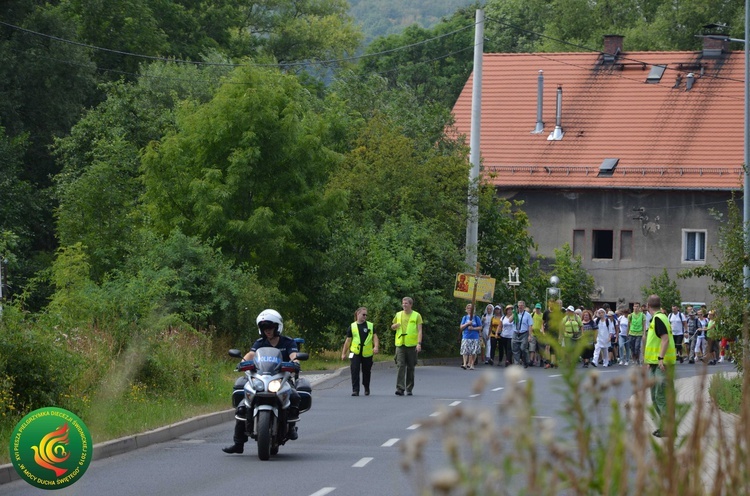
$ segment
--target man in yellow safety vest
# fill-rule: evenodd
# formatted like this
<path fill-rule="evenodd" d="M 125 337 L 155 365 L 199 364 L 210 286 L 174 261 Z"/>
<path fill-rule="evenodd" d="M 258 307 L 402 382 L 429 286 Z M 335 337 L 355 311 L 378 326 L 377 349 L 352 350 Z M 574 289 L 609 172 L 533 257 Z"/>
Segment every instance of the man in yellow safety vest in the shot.
<path fill-rule="evenodd" d="M 664 431 L 665 425 L 664 420 L 666 415 L 671 412 L 670 418 L 674 419 L 675 397 L 674 378 L 676 358 L 676 349 L 669 320 L 662 310 L 660 297 L 656 295 L 650 295 L 647 301 L 648 308 L 653 316 L 645 336 L 644 361 L 649 368 L 649 376 L 653 380 L 651 388 L 651 398 L 658 417 L 657 428 L 652 434 L 657 438 L 669 433 Z M 674 429 L 674 424 L 669 428 Z"/>

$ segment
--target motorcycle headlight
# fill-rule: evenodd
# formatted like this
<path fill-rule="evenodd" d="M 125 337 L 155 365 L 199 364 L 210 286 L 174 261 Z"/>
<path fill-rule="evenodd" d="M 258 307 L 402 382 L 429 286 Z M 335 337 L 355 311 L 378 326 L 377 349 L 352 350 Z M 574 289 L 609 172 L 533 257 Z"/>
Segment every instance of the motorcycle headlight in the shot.
<path fill-rule="evenodd" d="M 268 386 L 268 391 L 274 393 L 278 392 L 280 389 L 282 385 L 282 381 L 280 379 L 276 379 L 276 380 L 271 381 Z"/>
<path fill-rule="evenodd" d="M 265 390 L 263 381 L 259 380 L 260 379 L 253 378 L 252 381 L 252 386 L 255 390 L 257 392 L 262 392 Z"/>

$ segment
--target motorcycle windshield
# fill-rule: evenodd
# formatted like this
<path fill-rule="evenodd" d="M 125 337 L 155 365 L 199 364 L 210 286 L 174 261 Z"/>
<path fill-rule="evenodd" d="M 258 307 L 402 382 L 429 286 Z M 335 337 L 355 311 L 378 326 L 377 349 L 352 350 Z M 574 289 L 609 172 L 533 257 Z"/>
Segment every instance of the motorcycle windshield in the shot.
<path fill-rule="evenodd" d="M 275 348 L 267 347 L 265 348 L 259 348 L 256 352 L 253 360 L 256 368 L 256 371 L 261 374 L 274 374 L 281 369 L 282 359 L 282 355 L 281 351 Z"/>

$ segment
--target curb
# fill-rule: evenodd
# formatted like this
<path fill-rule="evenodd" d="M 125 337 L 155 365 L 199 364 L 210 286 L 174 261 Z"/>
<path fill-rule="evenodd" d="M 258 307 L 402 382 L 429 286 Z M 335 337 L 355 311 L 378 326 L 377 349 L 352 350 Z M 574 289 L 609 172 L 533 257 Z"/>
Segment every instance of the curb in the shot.
<path fill-rule="evenodd" d="M 232 420 L 234 416 L 235 408 L 202 415 L 184 420 L 148 431 L 94 444 L 92 460 L 99 460 L 122 454 L 156 444 L 172 440 L 194 431 L 214 426 Z M 314 373 L 301 375 L 311 382 L 313 386 L 320 385 L 341 375 L 349 367 L 343 367 L 329 373 Z M 21 479 L 12 463 L 0 465 L 0 485 Z"/>

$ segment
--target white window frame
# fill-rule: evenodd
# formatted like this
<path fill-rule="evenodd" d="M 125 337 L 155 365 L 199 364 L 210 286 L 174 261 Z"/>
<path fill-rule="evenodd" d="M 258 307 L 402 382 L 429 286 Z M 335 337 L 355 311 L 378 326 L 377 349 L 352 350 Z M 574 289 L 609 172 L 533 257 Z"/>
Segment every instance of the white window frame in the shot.
<path fill-rule="evenodd" d="M 682 263 L 684 264 L 705 265 L 707 256 L 708 238 L 706 229 L 682 229 Z M 691 260 L 687 260 L 688 250 L 688 234 L 703 234 L 703 259 Z"/>

